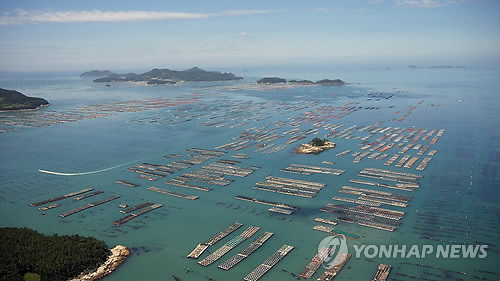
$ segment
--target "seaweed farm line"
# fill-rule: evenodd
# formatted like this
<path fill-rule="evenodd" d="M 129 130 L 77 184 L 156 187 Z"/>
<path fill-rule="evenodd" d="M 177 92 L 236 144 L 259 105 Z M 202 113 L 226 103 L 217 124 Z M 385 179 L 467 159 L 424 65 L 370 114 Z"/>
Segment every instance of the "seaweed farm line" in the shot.
<path fill-rule="evenodd" d="M 140 210 L 138 211 L 130 214 L 112 223 L 116 226 L 120 226 L 120 225 L 129 221 L 137 217 L 154 210 L 163 206 L 164 205 L 160 204 L 147 203 L 147 205 L 143 204 L 133 207 L 126 211 L 126 213 L 133 212 L 131 211 Z"/>
<path fill-rule="evenodd" d="M 65 218 L 66 217 L 77 213 L 96 206 L 109 202 L 116 199 L 120 198 L 120 196 L 115 195 L 93 203 L 88 204 L 72 210 L 66 212 L 59 215 L 59 217 Z"/>
<path fill-rule="evenodd" d="M 224 255 L 237 246 L 255 234 L 260 228 L 261 227 L 257 227 L 251 226 L 241 234 L 237 236 L 216 250 L 211 254 L 204 259 L 197 263 L 203 266 L 207 266 L 211 264 L 219 259 Z"/>
<path fill-rule="evenodd" d="M 244 280 L 249 281 L 255 281 L 259 279 L 287 255 L 290 251 L 294 249 L 294 246 L 284 245 L 283 246 L 276 251 L 276 252 L 260 265 L 251 272 L 245 277 L 244 276 Z"/>
<path fill-rule="evenodd" d="M 224 230 L 218 233 L 211 238 L 209 239 L 205 242 L 198 244 L 196 247 L 187 257 L 197 259 L 208 247 L 213 245 L 241 227 L 243 224 L 235 222 L 230 226 Z"/>
<path fill-rule="evenodd" d="M 225 270 L 229 270 L 249 256 L 264 244 L 273 234 L 274 233 L 269 232 L 265 232 L 260 236 L 248 246 L 248 247 L 241 251 L 239 253 L 220 264 L 218 267 Z"/>
<path fill-rule="evenodd" d="M 72 197 L 88 192 L 94 190 L 93 188 L 87 188 L 80 191 L 71 193 L 61 196 L 49 199 L 34 203 L 31 203 L 30 206 L 36 207 L 42 205 L 58 201 Z"/>

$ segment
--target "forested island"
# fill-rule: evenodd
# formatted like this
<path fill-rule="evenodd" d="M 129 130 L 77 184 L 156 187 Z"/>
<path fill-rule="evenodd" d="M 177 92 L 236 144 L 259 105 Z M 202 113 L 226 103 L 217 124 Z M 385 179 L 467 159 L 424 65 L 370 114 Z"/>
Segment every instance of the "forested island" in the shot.
<path fill-rule="evenodd" d="M 94 82 L 145 82 L 150 85 L 163 84 L 175 84 L 182 81 L 190 81 L 194 82 L 203 81 L 223 81 L 240 80 L 244 78 L 238 77 L 231 73 L 226 73 L 214 71 L 206 71 L 197 67 L 194 67 L 187 70 L 179 71 L 167 69 L 152 69 L 151 71 L 140 74 L 131 73 L 125 74 L 116 74 L 114 73 L 101 78 L 95 79 Z"/>
<path fill-rule="evenodd" d="M 0 280 L 12 281 L 21 280 L 67 280 L 78 276 L 83 272 L 89 272 L 94 270 L 107 261 L 111 253 L 107 246 L 104 242 L 91 237 L 83 237 L 78 235 L 64 236 L 53 235 L 49 236 L 41 234 L 36 231 L 26 228 L 0 228 Z"/>
<path fill-rule="evenodd" d="M 309 143 L 305 144 L 301 144 L 299 148 L 296 149 L 296 153 L 303 154 L 317 154 L 324 151 L 328 149 L 335 148 L 336 144 L 326 139 L 321 139 L 316 137 L 312 139 Z"/>
<path fill-rule="evenodd" d="M 102 70 L 104 71 L 96 70 L 91 70 L 93 71 L 88 71 L 81 74 L 80 73 L 80 77 L 102 77 L 110 75 L 114 74 L 116 74 L 108 70 Z"/>
<path fill-rule="evenodd" d="M 328 79 L 325 79 L 314 82 L 309 80 L 291 80 L 287 82 L 286 79 L 281 78 L 277 77 L 265 77 L 257 81 L 258 84 L 266 84 L 287 83 L 292 84 L 311 85 L 315 84 L 320 85 L 324 85 L 337 86 L 346 85 L 349 84 L 339 79 L 332 80 Z"/>
<path fill-rule="evenodd" d="M 48 101 L 42 98 L 34 97 L 29 97 L 17 91 L 13 90 L 9 90 L 0 88 L 0 110 L 16 110 L 31 109 L 35 109 L 41 106 L 49 104 Z"/>

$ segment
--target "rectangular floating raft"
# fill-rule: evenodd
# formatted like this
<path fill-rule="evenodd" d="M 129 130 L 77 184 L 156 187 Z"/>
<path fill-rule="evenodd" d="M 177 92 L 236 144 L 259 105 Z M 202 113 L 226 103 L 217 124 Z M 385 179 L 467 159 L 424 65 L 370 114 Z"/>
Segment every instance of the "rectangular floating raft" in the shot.
<path fill-rule="evenodd" d="M 245 277 L 244 278 L 245 281 L 255 281 L 259 279 L 287 255 L 290 251 L 294 249 L 294 246 L 284 245 L 283 246 L 279 248 L 276 252 L 260 265 L 251 272 Z"/>

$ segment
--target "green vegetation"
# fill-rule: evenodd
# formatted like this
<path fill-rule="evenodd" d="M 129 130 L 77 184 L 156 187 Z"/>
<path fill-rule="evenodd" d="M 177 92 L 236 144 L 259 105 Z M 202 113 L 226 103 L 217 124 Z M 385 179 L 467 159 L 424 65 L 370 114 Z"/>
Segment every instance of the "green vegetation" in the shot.
<path fill-rule="evenodd" d="M 292 80 L 288 81 L 289 83 L 294 84 L 310 85 L 314 84 L 323 85 L 335 86 L 342 85 L 346 85 L 347 83 L 339 79 L 332 80 L 328 79 L 324 79 L 316 82 L 315 82 L 308 80 Z M 284 83 L 288 83 L 285 79 L 277 77 L 265 77 L 257 81 L 258 84 L 267 84 Z"/>
<path fill-rule="evenodd" d="M 41 276 L 35 273 L 26 273 L 24 276 L 24 281 L 39 281 L 41 280 Z"/>
<path fill-rule="evenodd" d="M 304 84 L 313 84 L 315 83 L 309 80 L 290 80 L 289 83 Z"/>
<path fill-rule="evenodd" d="M 110 75 L 115 73 L 108 70 L 102 70 L 104 71 L 96 70 L 91 70 L 93 71 L 88 71 L 81 74 L 80 73 L 80 77 L 102 77 Z"/>
<path fill-rule="evenodd" d="M 166 69 L 152 69 L 151 71 L 140 74 L 131 73 L 127 74 L 112 74 L 105 77 L 94 80 L 94 82 L 111 82 L 115 81 L 126 82 L 151 82 L 151 84 L 159 84 L 158 81 L 221 81 L 240 80 L 244 78 L 238 77 L 231 73 L 224 73 L 213 71 L 206 71 L 196 67 L 182 71 L 178 71 Z"/>
<path fill-rule="evenodd" d="M 266 77 L 257 81 L 258 84 L 263 84 L 280 83 L 286 83 L 287 81 L 285 79 L 277 77 Z"/>
<path fill-rule="evenodd" d="M 347 83 L 339 79 L 332 80 L 328 79 L 325 79 L 315 82 L 316 84 L 325 85 L 337 86 L 342 85 L 346 85 Z"/>
<path fill-rule="evenodd" d="M 326 139 L 322 140 L 319 138 L 316 137 L 312 139 L 309 143 L 310 145 L 315 146 L 324 146 L 327 141 L 328 143 L 328 140 Z"/>
<path fill-rule="evenodd" d="M 148 85 L 155 85 L 172 84 L 176 84 L 176 82 L 171 80 L 164 80 L 152 79 L 147 82 Z"/>
<path fill-rule="evenodd" d="M 34 109 L 41 105 L 46 105 L 49 103 L 45 99 L 41 98 L 32 97 L 28 97 L 21 93 L 13 90 L 1 89 L 0 87 L 0 110 L 11 110 L 30 109 Z"/>
<path fill-rule="evenodd" d="M 49 236 L 43 235 L 33 230 L 26 228 L 0 228 L 0 280 L 7 280 L 12 281 L 21 280 L 67 280 L 76 276 L 85 271 L 93 270 L 105 261 L 110 254 L 108 247 L 104 242 L 90 237 L 83 237 L 78 235 L 64 236 L 53 235 Z"/>

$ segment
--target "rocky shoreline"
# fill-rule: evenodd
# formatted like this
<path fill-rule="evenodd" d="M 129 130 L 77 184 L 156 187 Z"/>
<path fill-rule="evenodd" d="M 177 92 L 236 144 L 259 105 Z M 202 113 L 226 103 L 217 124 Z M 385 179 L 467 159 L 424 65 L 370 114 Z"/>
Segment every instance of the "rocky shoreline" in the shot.
<path fill-rule="evenodd" d="M 125 261 L 128 256 L 130 256 L 130 250 L 126 246 L 118 245 L 111 249 L 111 254 L 106 261 L 95 270 L 91 272 L 87 273 L 83 273 L 79 276 L 69 281 L 92 281 L 100 279 L 112 273 L 119 265 Z"/>

